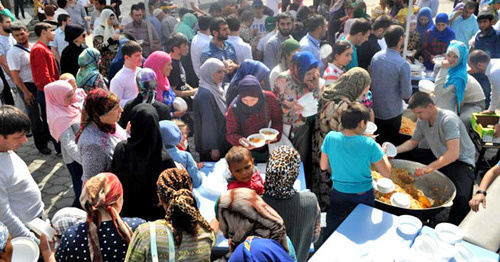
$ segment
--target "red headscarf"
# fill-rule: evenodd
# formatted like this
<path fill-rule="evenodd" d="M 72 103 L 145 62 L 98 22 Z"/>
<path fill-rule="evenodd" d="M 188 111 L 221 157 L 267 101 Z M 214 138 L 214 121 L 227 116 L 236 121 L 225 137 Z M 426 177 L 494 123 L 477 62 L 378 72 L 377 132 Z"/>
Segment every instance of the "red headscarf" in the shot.
<path fill-rule="evenodd" d="M 170 91 L 170 84 L 168 78 L 164 75 L 163 71 L 164 67 L 167 63 L 171 62 L 172 60 L 169 54 L 163 51 L 155 51 L 148 57 L 144 63 L 144 67 L 152 69 L 155 73 L 157 77 L 157 83 L 156 92 L 157 94 L 156 99 L 158 102 L 162 102 L 163 96 L 163 91 Z"/>

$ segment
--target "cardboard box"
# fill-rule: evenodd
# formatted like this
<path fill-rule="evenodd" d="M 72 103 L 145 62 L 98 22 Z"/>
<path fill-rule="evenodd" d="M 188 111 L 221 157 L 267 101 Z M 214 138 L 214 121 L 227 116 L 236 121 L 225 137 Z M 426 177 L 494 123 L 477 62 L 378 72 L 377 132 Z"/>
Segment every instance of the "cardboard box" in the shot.
<path fill-rule="evenodd" d="M 493 114 L 489 114 L 473 113 L 472 116 L 472 126 L 473 130 L 477 132 L 483 141 L 488 142 L 493 142 L 494 125 L 498 123 L 500 118 L 500 115 Z"/>

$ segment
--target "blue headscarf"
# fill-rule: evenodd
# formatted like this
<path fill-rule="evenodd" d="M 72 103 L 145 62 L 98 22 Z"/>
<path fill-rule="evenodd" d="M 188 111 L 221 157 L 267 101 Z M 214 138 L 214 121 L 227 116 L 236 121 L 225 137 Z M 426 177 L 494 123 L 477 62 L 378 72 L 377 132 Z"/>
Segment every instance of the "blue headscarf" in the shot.
<path fill-rule="evenodd" d="M 7 228 L 1 221 L 0 224 L 0 254 L 3 252 L 7 244 L 8 239 L 9 235 L 9 233 Z"/>
<path fill-rule="evenodd" d="M 428 7 L 424 7 L 418 12 L 417 19 L 417 24 L 416 31 L 420 33 L 422 37 L 421 37 L 422 39 L 428 29 L 430 29 L 434 24 L 432 16 L 432 10 Z M 421 25 L 419 21 L 420 17 L 421 17 L 424 16 L 428 18 L 429 22 L 425 25 Z"/>
<path fill-rule="evenodd" d="M 111 83 L 111 80 L 116 74 L 122 68 L 124 64 L 124 57 L 122 51 L 123 44 L 131 40 L 126 38 L 119 41 L 118 49 L 117 53 L 114 58 L 110 64 L 108 72 L 108 79 Z"/>
<path fill-rule="evenodd" d="M 124 60 L 123 54 L 122 52 L 122 48 L 124 44 L 130 40 L 126 38 L 125 38 L 121 40 L 120 39 L 117 52 L 112 62 L 113 63 L 119 62 L 120 60 Z"/>
<path fill-rule="evenodd" d="M 259 82 L 260 82 L 269 78 L 270 70 L 265 64 L 259 61 L 254 60 L 250 59 L 245 59 L 241 64 L 237 71 L 233 77 L 228 88 L 226 92 L 226 98 L 227 104 L 230 104 L 237 95 L 238 93 L 238 84 L 244 77 L 248 75 L 252 75 L 256 77 Z"/>
<path fill-rule="evenodd" d="M 164 146 L 168 149 L 176 147 L 181 141 L 182 139 L 182 133 L 177 125 L 172 121 L 168 120 L 164 120 L 159 122 L 161 135 Z"/>
<path fill-rule="evenodd" d="M 295 78 L 301 82 L 304 79 L 305 73 L 314 67 L 319 67 L 320 63 L 320 62 L 311 52 L 307 51 L 302 51 L 294 54 L 292 58 L 291 65 L 297 67 L 297 71 L 298 75 L 294 75 Z"/>
<path fill-rule="evenodd" d="M 256 262 L 260 261 L 279 262 L 284 262 L 293 261 L 293 259 L 289 256 L 285 250 L 279 243 L 272 239 L 262 238 L 254 236 L 249 236 L 251 237 L 247 237 L 245 241 L 236 247 L 229 260 L 229 262 L 235 261 L 246 262 Z"/>
<path fill-rule="evenodd" d="M 453 30 L 448 26 L 442 31 L 438 31 L 435 24 L 430 29 L 429 42 L 433 42 L 435 38 L 437 41 L 449 44 L 451 40 L 455 40 L 455 34 Z M 436 17 L 436 24 L 439 23 L 443 23 L 447 24 L 448 22 L 448 15 L 445 13 L 439 13 Z"/>
<path fill-rule="evenodd" d="M 445 85 L 447 88 L 450 84 L 455 86 L 458 105 L 458 112 L 460 112 L 460 106 L 463 100 L 468 77 L 467 70 L 467 61 L 469 52 L 465 44 L 459 41 L 453 40 L 449 45 L 446 53 L 452 52 L 458 55 L 459 59 L 457 65 L 449 69 L 447 79 Z"/>

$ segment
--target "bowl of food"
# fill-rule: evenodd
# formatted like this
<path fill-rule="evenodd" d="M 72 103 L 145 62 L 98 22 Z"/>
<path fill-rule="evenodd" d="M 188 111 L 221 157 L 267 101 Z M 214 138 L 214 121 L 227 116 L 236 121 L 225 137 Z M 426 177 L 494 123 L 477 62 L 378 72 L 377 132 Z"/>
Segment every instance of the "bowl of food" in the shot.
<path fill-rule="evenodd" d="M 377 180 L 376 186 L 376 190 L 384 194 L 392 193 L 394 191 L 395 187 L 395 186 L 392 180 L 388 178 L 381 178 Z"/>
<path fill-rule="evenodd" d="M 366 128 L 366 129 L 364 133 L 364 134 L 373 135 L 377 129 L 377 125 L 374 123 L 370 121 L 367 121 Z"/>
<path fill-rule="evenodd" d="M 265 139 L 269 141 L 274 141 L 277 137 L 279 135 L 279 131 L 275 129 L 271 128 L 263 128 L 259 130 L 259 133 L 264 136 Z"/>
<path fill-rule="evenodd" d="M 258 148 L 264 146 L 266 143 L 266 138 L 261 134 L 255 134 L 248 136 L 247 139 L 249 142 L 253 147 Z"/>
<path fill-rule="evenodd" d="M 398 217 L 398 229 L 400 233 L 404 235 L 409 237 L 413 237 L 417 235 L 420 230 L 422 226 L 422 223 L 417 217 L 409 215 L 402 215 Z"/>
<path fill-rule="evenodd" d="M 435 227 L 435 231 L 438 238 L 442 241 L 453 245 L 459 242 L 463 239 L 464 235 L 464 231 L 462 229 L 455 225 L 450 223 L 440 223 Z"/>
<path fill-rule="evenodd" d="M 398 193 L 395 193 L 391 196 L 390 201 L 393 206 L 404 208 L 409 208 L 411 204 L 411 203 L 410 199 L 408 195 L 400 192 L 396 192 Z"/>

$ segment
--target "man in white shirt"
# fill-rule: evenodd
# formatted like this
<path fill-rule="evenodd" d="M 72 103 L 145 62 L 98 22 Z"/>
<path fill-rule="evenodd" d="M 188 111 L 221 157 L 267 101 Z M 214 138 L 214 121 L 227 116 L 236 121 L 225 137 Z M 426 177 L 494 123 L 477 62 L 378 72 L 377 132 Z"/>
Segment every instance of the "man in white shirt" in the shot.
<path fill-rule="evenodd" d="M 266 34 L 265 23 L 265 21 L 268 16 L 264 14 L 264 6 L 262 0 L 254 0 L 252 4 L 252 9 L 254 14 L 254 18 L 253 22 L 251 26 L 251 29 L 257 29 L 258 31 L 257 36 L 262 36 Z"/>
<path fill-rule="evenodd" d="M 471 69 L 469 72 L 471 74 L 477 73 L 486 75 L 489 81 L 490 85 L 490 94 L 485 92 L 485 96 L 490 96 L 490 107 L 482 113 L 494 113 L 497 108 L 499 107 L 500 103 L 500 59 L 491 59 L 487 53 L 482 50 L 475 50 L 469 54 L 468 64 Z"/>
<path fill-rule="evenodd" d="M 49 43 L 50 48 L 57 62 L 60 63 L 60 58 L 65 47 L 66 47 L 70 44 L 69 43 L 65 41 L 65 29 L 67 24 L 71 24 L 73 22 L 68 14 L 61 14 L 58 18 L 57 17 L 59 26 L 54 32 L 54 40 L 50 42 Z"/>
<path fill-rule="evenodd" d="M 27 140 L 26 135 L 30 129 L 30 121 L 27 115 L 17 108 L 9 105 L 0 106 L 0 207 L 0 222 L 6 225 L 13 238 L 22 237 L 36 238 L 25 225 L 27 223 L 38 217 L 42 217 L 43 213 L 44 205 L 41 199 L 41 193 L 26 164 L 14 151 L 20 148 Z"/>
<path fill-rule="evenodd" d="M 237 63 L 240 64 L 246 59 L 252 59 L 252 50 L 250 45 L 242 40 L 239 35 L 240 25 L 240 21 L 236 15 L 231 15 L 226 18 L 230 32 L 228 38 L 228 39 L 233 45 L 235 49 L 237 57 Z"/>
<path fill-rule="evenodd" d="M 204 50 L 208 48 L 210 41 L 211 43 L 212 37 L 210 31 L 210 26 L 212 18 L 210 15 L 204 15 L 199 17 L 198 22 L 199 28 L 198 33 L 193 39 L 191 43 L 191 58 L 194 70 L 199 80 L 200 79 L 201 55 Z"/>
<path fill-rule="evenodd" d="M 120 100 L 120 106 L 124 107 L 127 102 L 137 97 L 138 93 L 138 90 L 136 82 L 136 74 L 142 64 L 142 49 L 140 45 L 134 41 L 129 41 L 124 44 L 122 48 L 122 52 L 124 57 L 124 65 L 122 69 L 120 69 L 110 83 L 110 91 L 117 95 Z"/>
<path fill-rule="evenodd" d="M 266 30 L 268 33 L 266 35 L 259 39 L 255 52 L 255 57 L 254 55 L 255 60 L 262 61 L 266 45 L 269 39 L 275 35 L 277 31 L 276 28 L 276 18 L 274 17 L 267 17 L 266 20 L 265 24 Z"/>
<path fill-rule="evenodd" d="M 12 37 L 11 32 L 12 21 L 9 17 L 4 15 L 0 15 L 0 65 L 3 71 L 4 75 L 9 87 L 11 88 L 12 97 L 13 97 L 15 105 L 19 108 L 25 111 L 25 107 L 23 102 L 18 93 L 14 83 L 11 78 L 10 71 L 7 61 L 7 54 L 12 47 L 16 42 L 14 38 Z"/>
<path fill-rule="evenodd" d="M 282 7 L 282 0 L 266 0 L 266 6 L 273 10 L 274 16 L 278 15 L 278 12 L 279 14 Z"/>

